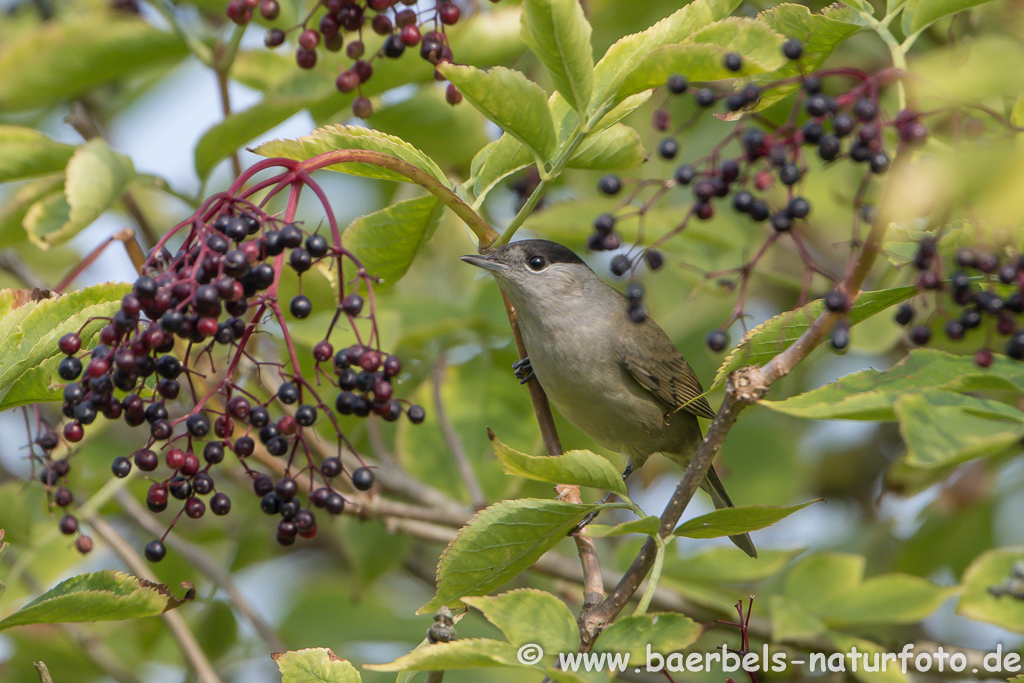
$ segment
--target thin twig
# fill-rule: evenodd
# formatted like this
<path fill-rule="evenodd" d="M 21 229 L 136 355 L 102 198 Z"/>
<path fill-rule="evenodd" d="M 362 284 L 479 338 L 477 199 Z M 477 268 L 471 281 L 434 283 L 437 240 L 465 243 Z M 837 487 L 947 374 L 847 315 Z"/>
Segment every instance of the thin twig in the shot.
<path fill-rule="evenodd" d="M 237 587 L 231 576 L 202 548 L 183 539 L 176 535 L 166 535 L 165 543 L 188 560 L 190 564 L 205 575 L 230 598 L 235 609 L 250 622 L 254 629 L 271 651 L 278 652 L 287 650 L 286 646 L 270 625 L 266 623 Z M 131 519 L 149 533 L 157 537 L 163 537 L 166 530 L 164 525 L 150 514 L 127 492 L 123 490 L 116 493 L 116 498 Z"/>
<path fill-rule="evenodd" d="M 7 272 L 22 282 L 28 287 L 42 289 L 47 289 L 46 283 L 20 258 L 15 250 L 9 248 L 0 250 L 0 270 Z"/>
<path fill-rule="evenodd" d="M 213 667 L 193 634 L 178 611 L 170 610 L 161 615 L 183 655 L 201 683 L 221 683 Z M 138 577 L 155 582 L 159 581 L 150 569 L 146 562 L 120 534 L 116 529 L 96 513 L 90 513 L 85 519 L 99 537 L 103 539 L 131 570 Z"/>
<path fill-rule="evenodd" d="M 470 495 L 470 499 L 474 508 L 478 510 L 486 507 L 486 499 L 467 456 L 465 449 L 459 436 L 448 419 L 445 411 L 441 393 L 442 383 L 446 369 L 445 357 L 441 356 L 438 361 L 431 378 L 432 390 L 435 417 L 442 431 L 446 443 L 459 471 L 461 477 Z"/>

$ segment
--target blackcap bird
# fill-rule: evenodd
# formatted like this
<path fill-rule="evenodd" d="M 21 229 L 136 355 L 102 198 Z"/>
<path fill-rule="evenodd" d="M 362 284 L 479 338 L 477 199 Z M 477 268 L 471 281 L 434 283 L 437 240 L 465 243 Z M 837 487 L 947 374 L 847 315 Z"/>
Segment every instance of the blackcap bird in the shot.
<path fill-rule="evenodd" d="M 572 250 L 548 240 L 521 240 L 484 255 L 462 256 L 461 260 L 489 271 L 514 307 L 529 358 L 517 364 L 517 375 L 527 377 L 531 370 L 556 408 L 566 419 L 602 446 L 623 452 L 629 459 L 623 478 L 642 466 L 653 453 L 661 453 L 685 469 L 703 438 L 697 417 L 714 418 L 696 375 L 663 330 L 649 316 L 637 323 L 629 318 L 625 296 L 599 278 Z M 733 505 L 717 473 L 711 467 L 701 485 L 719 509 Z M 729 537 L 737 546 L 753 558 L 757 554 L 748 533 Z"/>

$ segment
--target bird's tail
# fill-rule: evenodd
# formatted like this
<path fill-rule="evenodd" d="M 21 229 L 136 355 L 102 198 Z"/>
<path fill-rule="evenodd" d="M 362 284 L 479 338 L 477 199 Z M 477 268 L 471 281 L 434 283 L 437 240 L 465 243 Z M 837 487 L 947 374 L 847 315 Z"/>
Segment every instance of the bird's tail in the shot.
<path fill-rule="evenodd" d="M 716 509 L 735 507 L 728 495 L 722 482 L 714 468 L 710 467 L 701 486 L 711 497 Z M 757 558 L 757 552 L 748 533 L 728 537 L 736 546 L 752 558 Z"/>

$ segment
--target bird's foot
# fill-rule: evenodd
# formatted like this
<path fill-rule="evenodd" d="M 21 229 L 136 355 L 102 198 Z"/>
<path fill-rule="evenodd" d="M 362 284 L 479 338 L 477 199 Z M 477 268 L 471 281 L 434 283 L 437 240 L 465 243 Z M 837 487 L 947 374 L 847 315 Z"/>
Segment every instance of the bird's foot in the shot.
<path fill-rule="evenodd" d="M 535 377 L 532 366 L 528 357 L 526 357 L 512 364 L 512 368 L 516 377 L 520 380 L 520 384 L 524 384 Z"/>
<path fill-rule="evenodd" d="M 597 517 L 600 511 L 596 510 L 590 513 L 569 532 L 567 536 L 573 536 L 578 534 Z"/>

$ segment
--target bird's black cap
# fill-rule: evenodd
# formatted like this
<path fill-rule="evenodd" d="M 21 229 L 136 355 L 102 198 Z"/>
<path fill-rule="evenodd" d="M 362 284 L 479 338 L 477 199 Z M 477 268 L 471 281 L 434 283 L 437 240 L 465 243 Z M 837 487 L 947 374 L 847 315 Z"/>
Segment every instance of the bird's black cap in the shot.
<path fill-rule="evenodd" d="M 527 239 L 511 243 L 491 253 L 487 257 L 499 260 L 526 260 L 533 256 L 539 255 L 544 257 L 549 263 L 561 263 L 580 264 L 584 263 L 580 257 L 571 250 L 563 245 L 552 241 L 539 239 Z"/>

